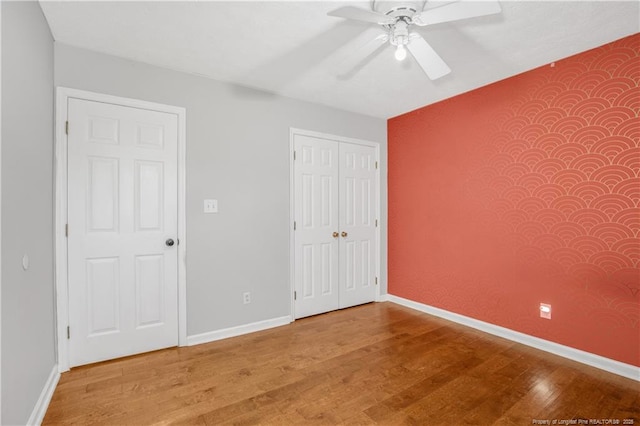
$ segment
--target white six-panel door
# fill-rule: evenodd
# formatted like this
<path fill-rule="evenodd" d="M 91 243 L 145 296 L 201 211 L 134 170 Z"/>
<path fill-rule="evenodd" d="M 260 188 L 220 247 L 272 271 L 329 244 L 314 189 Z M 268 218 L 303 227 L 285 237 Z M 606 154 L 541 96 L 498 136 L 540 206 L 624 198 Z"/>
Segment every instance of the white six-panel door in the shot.
<path fill-rule="evenodd" d="M 337 141 L 326 138 L 299 134 L 294 134 L 295 159 L 294 164 L 294 210 L 295 214 L 294 249 L 294 316 L 299 318 L 374 301 L 376 296 L 375 278 L 377 254 L 376 223 L 377 192 L 376 187 L 376 151 L 374 147 Z"/>
<path fill-rule="evenodd" d="M 296 152 L 294 176 L 296 224 L 295 239 L 295 288 L 296 294 L 295 317 L 299 318 L 333 310 L 339 308 L 339 167 L 339 142 L 297 135 L 293 145 Z"/>
<path fill-rule="evenodd" d="M 68 241 L 69 322 L 70 326 L 69 355 L 70 367 L 177 345 L 178 340 L 177 265 L 177 115 L 73 98 L 67 103 L 70 128 L 68 139 Z"/>
<path fill-rule="evenodd" d="M 374 147 L 343 143 L 340 146 L 340 229 L 341 233 L 340 242 L 340 308 L 343 308 L 373 301 L 376 296 L 375 280 L 377 247 L 376 246 L 376 192 L 375 151 Z"/>

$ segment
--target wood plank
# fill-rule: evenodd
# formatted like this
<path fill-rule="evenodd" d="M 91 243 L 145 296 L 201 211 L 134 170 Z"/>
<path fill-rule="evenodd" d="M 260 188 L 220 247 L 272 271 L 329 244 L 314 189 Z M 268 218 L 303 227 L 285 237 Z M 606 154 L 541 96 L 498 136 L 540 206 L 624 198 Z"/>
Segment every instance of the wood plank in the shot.
<path fill-rule="evenodd" d="M 532 424 L 533 419 L 568 419 L 579 417 L 614 419 L 632 418 L 640 425 L 640 383 L 390 303 L 376 303 L 299 320 L 287 326 L 192 347 L 176 348 L 75 368 L 61 377 L 44 420 L 44 424 L 189 424 L 193 425 L 246 424 L 497 424 L 501 425 Z"/>

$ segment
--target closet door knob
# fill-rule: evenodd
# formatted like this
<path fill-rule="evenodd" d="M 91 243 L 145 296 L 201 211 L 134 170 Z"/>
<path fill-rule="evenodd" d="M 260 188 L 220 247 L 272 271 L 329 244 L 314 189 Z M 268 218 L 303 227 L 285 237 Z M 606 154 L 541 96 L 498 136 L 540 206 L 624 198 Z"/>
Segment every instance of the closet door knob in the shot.
<path fill-rule="evenodd" d="M 165 242 L 166 245 L 170 247 L 174 245 L 174 240 L 172 239 L 167 239 Z"/>
<path fill-rule="evenodd" d="M 342 237 L 346 237 L 348 236 L 347 232 L 343 231 L 341 234 Z"/>
<path fill-rule="evenodd" d="M 332 236 L 335 238 L 338 238 L 339 237 L 339 233 L 337 232 L 333 232 Z"/>

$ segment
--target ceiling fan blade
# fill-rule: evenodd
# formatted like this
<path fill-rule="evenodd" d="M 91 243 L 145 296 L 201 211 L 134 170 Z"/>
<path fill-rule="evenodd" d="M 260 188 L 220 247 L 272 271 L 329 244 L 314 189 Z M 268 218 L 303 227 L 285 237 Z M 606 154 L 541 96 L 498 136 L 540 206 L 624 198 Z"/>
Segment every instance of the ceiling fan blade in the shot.
<path fill-rule="evenodd" d="M 451 72 L 451 70 L 447 65 L 431 46 L 418 34 L 412 33 L 407 47 L 418 63 L 431 80 L 437 79 Z"/>
<path fill-rule="evenodd" d="M 501 12 L 501 7 L 498 1 L 461 1 L 452 3 L 439 7 L 427 10 L 412 17 L 413 23 L 419 26 L 423 26 L 460 20 L 470 18 L 496 14 Z"/>
<path fill-rule="evenodd" d="M 369 10 L 351 6 L 345 6 L 332 11 L 327 14 L 330 16 L 339 17 L 354 20 L 379 24 L 390 24 L 396 21 L 395 19 L 385 15 Z"/>
<path fill-rule="evenodd" d="M 346 76 L 355 70 L 360 63 L 367 60 L 367 58 L 388 41 L 388 35 L 385 33 L 379 33 L 379 31 L 367 31 L 352 44 L 355 44 L 363 39 L 368 40 L 363 44 L 361 44 L 354 50 L 349 51 L 347 56 L 337 65 L 337 76 Z"/>

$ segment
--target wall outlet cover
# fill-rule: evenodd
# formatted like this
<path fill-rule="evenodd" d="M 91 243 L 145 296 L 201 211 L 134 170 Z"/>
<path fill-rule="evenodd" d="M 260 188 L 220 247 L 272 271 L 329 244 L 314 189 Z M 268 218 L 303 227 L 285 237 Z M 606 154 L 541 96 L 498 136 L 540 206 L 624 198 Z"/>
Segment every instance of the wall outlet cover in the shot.
<path fill-rule="evenodd" d="M 218 213 L 218 200 L 214 199 L 205 199 L 204 202 L 204 213 Z"/>
<path fill-rule="evenodd" d="M 547 319 L 551 319 L 551 306 L 550 304 L 540 303 L 540 308 L 539 306 L 540 313 L 540 317 L 543 318 Z"/>

